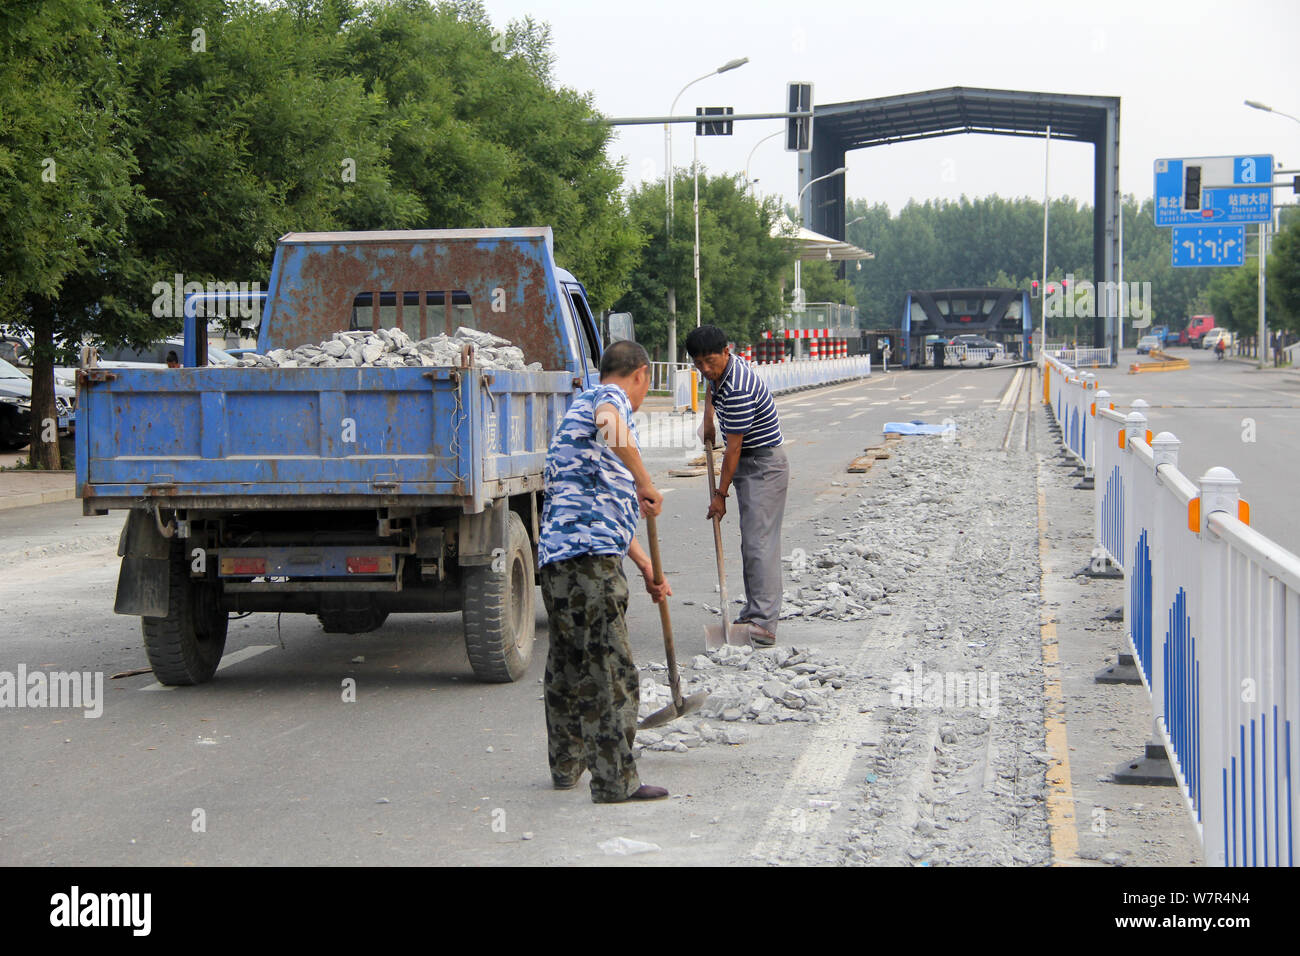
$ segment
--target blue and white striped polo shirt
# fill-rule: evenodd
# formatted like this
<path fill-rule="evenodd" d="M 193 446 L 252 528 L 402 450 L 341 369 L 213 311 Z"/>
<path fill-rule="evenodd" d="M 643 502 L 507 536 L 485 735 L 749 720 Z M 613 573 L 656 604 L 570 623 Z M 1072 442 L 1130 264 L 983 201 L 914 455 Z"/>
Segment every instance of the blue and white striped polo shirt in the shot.
<path fill-rule="evenodd" d="M 712 386 L 712 401 L 722 435 L 743 434 L 742 449 L 779 446 L 783 441 L 773 399 L 769 390 L 747 362 L 732 354 L 720 380 Z"/>

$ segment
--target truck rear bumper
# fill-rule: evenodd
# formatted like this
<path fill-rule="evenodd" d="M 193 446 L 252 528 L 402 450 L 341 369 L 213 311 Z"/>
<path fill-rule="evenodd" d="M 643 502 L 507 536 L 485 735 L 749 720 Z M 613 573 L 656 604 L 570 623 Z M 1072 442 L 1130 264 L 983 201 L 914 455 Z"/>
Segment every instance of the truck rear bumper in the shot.
<path fill-rule="evenodd" d="M 391 493 L 360 492 L 354 493 L 311 493 L 279 491 L 263 488 L 249 489 L 248 493 L 189 493 L 177 488 L 84 484 L 77 490 L 86 515 L 136 508 L 222 512 L 367 509 L 377 508 L 425 510 L 439 508 L 454 508 L 469 514 L 481 511 L 473 497 L 445 492 L 411 493 L 399 490 Z M 482 501 L 487 505 L 494 499 L 544 490 L 544 477 L 539 473 L 531 476 L 486 482 L 482 489 Z"/>

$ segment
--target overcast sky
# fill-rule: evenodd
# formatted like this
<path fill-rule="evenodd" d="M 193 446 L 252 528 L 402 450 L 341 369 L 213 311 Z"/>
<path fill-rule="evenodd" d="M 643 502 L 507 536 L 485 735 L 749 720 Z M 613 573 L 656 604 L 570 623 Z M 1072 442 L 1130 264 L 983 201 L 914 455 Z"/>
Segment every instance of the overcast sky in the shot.
<path fill-rule="evenodd" d="M 1060 0 L 955 2 L 948 0 L 834 0 L 726 3 L 707 0 L 625 3 L 608 0 L 484 0 L 496 26 L 527 14 L 551 24 L 557 82 L 595 95 L 596 108 L 611 116 L 664 116 L 683 85 L 736 57 L 749 56 L 748 65 L 693 85 L 679 101 L 678 114 L 693 113 L 696 106 L 734 106 L 736 113 L 783 111 L 787 80 L 812 81 L 815 103 L 824 104 L 956 86 L 1121 96 L 1121 189 L 1145 199 L 1152 193 L 1152 161 L 1159 157 L 1267 154 L 1293 168 L 1300 166 L 1300 122 L 1243 106 L 1249 98 L 1300 117 L 1300 4 L 1295 0 L 1245 0 L 1231 5 L 1200 0 Z M 1043 139 L 963 134 L 848 153 L 847 195 L 885 203 L 895 212 L 909 200 L 988 196 L 1043 196 Z M 624 161 L 628 186 L 663 175 L 663 126 L 621 126 L 609 152 Z M 700 159 L 712 171 L 743 172 L 750 152 L 764 137 L 783 128 L 781 120 L 735 123 L 735 136 L 701 138 Z M 1061 141 L 1051 145 L 1050 194 L 1092 202 L 1092 146 Z M 759 190 L 793 201 L 797 191 L 795 157 L 779 136 L 757 146 L 750 169 Z M 674 163 L 690 165 L 693 127 L 674 126 Z"/>

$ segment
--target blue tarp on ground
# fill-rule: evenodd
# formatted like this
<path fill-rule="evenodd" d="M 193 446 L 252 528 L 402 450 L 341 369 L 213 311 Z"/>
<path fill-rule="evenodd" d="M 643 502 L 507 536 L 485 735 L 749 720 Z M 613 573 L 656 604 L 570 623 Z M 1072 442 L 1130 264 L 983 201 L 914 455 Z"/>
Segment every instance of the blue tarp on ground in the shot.
<path fill-rule="evenodd" d="M 956 423 L 951 423 L 936 425 L 927 424 L 920 421 L 915 421 L 910 423 L 898 422 L 887 422 L 883 427 L 883 433 L 888 434 L 892 433 L 904 435 L 933 435 L 956 431 Z"/>

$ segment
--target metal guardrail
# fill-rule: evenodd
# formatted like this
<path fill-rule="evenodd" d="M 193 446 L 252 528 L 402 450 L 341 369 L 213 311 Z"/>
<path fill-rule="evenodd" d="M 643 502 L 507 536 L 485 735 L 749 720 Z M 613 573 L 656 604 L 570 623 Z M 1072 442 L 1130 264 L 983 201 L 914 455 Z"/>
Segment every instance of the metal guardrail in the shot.
<path fill-rule="evenodd" d="M 693 366 L 686 363 L 650 362 L 651 380 L 650 390 L 660 392 L 673 390 L 675 386 L 675 375 L 680 370 L 690 370 Z"/>
<path fill-rule="evenodd" d="M 869 354 L 844 358 L 823 360 L 799 360 L 788 362 L 753 366 L 754 370 L 774 394 L 859 378 L 869 377 L 871 373 L 871 362 Z"/>
<path fill-rule="evenodd" d="M 1055 347 L 1049 346 L 1046 352 L 1047 356 L 1071 367 L 1099 367 L 1108 365 L 1110 361 L 1110 351 L 1106 348 L 1068 348 L 1064 346 Z"/>
<path fill-rule="evenodd" d="M 1125 572 L 1124 617 L 1128 644 L 1152 702 L 1156 733 L 1164 747 L 1209 863 L 1223 866 L 1294 865 L 1300 834 L 1300 559 L 1250 527 L 1249 506 L 1239 498 L 1239 482 L 1228 468 L 1212 468 L 1196 483 L 1177 470 L 1180 441 L 1168 431 L 1152 437 L 1140 398 L 1124 413 L 1113 410 L 1100 389 L 1087 410 L 1096 475 L 1094 497 L 1097 550 Z M 1068 390 L 1073 370 L 1046 360 L 1045 394 L 1068 442 L 1070 431 L 1061 415 L 1074 415 L 1080 400 Z"/>

